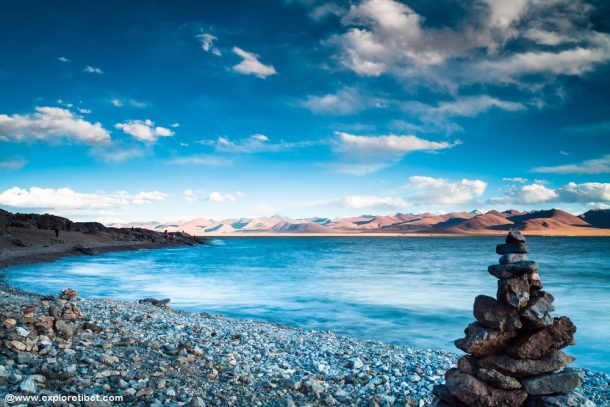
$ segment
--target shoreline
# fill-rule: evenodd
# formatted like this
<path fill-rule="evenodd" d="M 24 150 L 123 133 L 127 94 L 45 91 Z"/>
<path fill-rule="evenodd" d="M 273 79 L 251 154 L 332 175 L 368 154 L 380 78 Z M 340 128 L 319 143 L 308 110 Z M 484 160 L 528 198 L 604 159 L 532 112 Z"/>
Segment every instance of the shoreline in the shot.
<path fill-rule="evenodd" d="M 24 394 L 24 382 L 32 378 L 38 393 L 61 387 L 61 394 L 104 394 L 124 397 L 122 405 L 176 405 L 203 406 L 223 400 L 224 405 L 262 405 L 279 406 L 317 405 L 432 406 L 432 387 L 443 382 L 443 373 L 456 363 L 459 354 L 441 349 L 426 349 L 338 335 L 331 331 L 308 330 L 255 320 L 227 318 L 218 314 L 198 313 L 111 299 L 75 299 L 70 301 L 82 314 L 82 318 L 72 322 L 74 337 L 50 339 L 51 353 L 27 358 L 0 350 L 0 367 L 5 366 L 4 372 L 9 372 L 5 393 Z M 34 317 L 49 314 L 47 308 L 54 303 L 40 294 L 14 289 L 0 276 L 0 316 L 2 320 L 12 316 L 18 321 L 24 307 L 35 307 Z M 584 369 L 586 377 L 580 392 L 600 405 L 610 404 L 609 375 Z M 32 256 L 12 256 L 12 263 L 0 262 L 0 271 L 13 265 L 45 262 L 80 253 L 56 251 Z M 180 245 L 119 244 L 96 246 L 97 253 L 181 246 Z M 18 360 L 21 375 L 13 375 Z M 66 301 L 59 299 L 54 301 L 63 306 Z"/>

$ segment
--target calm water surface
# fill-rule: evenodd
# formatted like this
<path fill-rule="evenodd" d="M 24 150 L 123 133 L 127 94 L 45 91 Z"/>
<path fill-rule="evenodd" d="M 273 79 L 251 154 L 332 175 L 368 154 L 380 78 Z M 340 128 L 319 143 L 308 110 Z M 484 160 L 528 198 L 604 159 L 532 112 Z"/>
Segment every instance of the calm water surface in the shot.
<path fill-rule="evenodd" d="M 43 293 L 56 293 L 63 288 L 72 287 L 83 297 L 111 297 L 134 301 L 144 297 L 171 298 L 174 307 L 189 310 L 222 313 L 228 316 L 260 319 L 299 327 L 334 331 L 343 334 L 393 343 L 455 350 L 452 340 L 462 336 L 464 327 L 472 320 L 472 303 L 477 294 L 495 295 L 497 280 L 486 272 L 487 265 L 498 261 L 494 246 L 502 240 L 498 238 L 230 238 L 214 240 L 215 245 L 105 254 L 92 257 L 71 257 L 53 263 L 15 267 L 6 271 L 8 281 L 16 287 Z M 576 365 L 610 373 L 610 238 L 553 238 L 533 237 L 529 239 L 530 258 L 540 263 L 540 274 L 546 289 L 556 297 L 557 315 L 568 315 L 578 327 L 577 344 L 567 351 L 577 357 Z"/>

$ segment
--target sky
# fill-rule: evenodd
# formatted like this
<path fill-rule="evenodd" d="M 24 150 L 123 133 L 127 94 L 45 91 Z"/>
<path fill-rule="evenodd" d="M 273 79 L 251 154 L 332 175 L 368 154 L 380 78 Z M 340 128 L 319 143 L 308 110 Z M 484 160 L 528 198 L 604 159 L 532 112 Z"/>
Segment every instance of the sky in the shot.
<path fill-rule="evenodd" d="M 189 219 L 197 216 L 216 219 L 278 215 L 300 218 L 316 216 L 333 217 L 367 214 L 441 212 L 516 208 L 524 210 L 559 208 L 575 213 L 610 207 L 610 3 L 602 1 L 566 0 L 513 0 L 436 1 L 358 0 L 347 2 L 304 0 L 198 2 L 194 1 L 25 1 L 4 3 L 0 21 L 0 206 L 11 211 L 61 214 L 78 220 L 113 222 Z"/>

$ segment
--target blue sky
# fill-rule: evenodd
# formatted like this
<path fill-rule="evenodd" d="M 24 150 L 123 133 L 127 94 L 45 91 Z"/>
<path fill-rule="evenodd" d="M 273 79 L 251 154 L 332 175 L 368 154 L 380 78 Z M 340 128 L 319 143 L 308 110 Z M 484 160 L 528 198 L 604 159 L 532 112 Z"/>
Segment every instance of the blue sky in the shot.
<path fill-rule="evenodd" d="M 220 218 L 279 214 L 296 217 L 484 209 L 527 209 L 559 207 L 576 213 L 610 205 L 610 31 L 608 2 L 518 0 L 434 1 L 361 0 L 350 2 L 280 0 L 255 2 L 111 1 L 13 2 L 4 6 L 0 21 L 0 208 L 16 211 L 52 212 L 76 218 L 115 221 L 184 219 L 198 216 Z"/>

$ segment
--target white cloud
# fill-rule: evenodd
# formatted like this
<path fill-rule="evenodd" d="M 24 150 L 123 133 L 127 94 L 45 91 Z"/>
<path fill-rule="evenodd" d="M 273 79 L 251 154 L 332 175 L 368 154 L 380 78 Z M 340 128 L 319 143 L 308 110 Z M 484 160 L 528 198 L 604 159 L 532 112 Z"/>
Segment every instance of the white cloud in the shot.
<path fill-rule="evenodd" d="M 149 192 L 141 192 L 132 197 L 131 202 L 135 204 L 146 204 L 158 201 L 164 201 L 168 196 L 167 194 L 157 191 L 151 191 Z"/>
<path fill-rule="evenodd" d="M 347 87 L 340 90 L 334 94 L 328 94 L 319 96 L 311 95 L 300 101 L 299 104 L 316 114 L 341 115 L 348 115 L 356 113 L 369 107 L 366 97 L 359 92 L 354 88 Z"/>
<path fill-rule="evenodd" d="M 111 99 L 111 104 L 112 104 L 116 107 L 122 107 L 126 105 L 137 108 L 143 108 L 148 106 L 148 104 L 144 102 L 138 101 L 133 99 L 125 100 L 120 99 L 116 98 L 112 98 L 114 99 Z"/>
<path fill-rule="evenodd" d="M 0 161 L 0 170 L 18 170 L 24 167 L 29 162 L 25 159 L 21 158 L 9 158 L 11 159 L 7 159 Z"/>
<path fill-rule="evenodd" d="M 343 66 L 361 76 L 393 75 L 411 86 L 414 84 L 445 88 L 453 91 L 463 85 L 474 83 L 520 83 L 524 76 L 535 74 L 544 75 L 548 81 L 562 75 L 584 75 L 610 60 L 610 35 L 594 31 L 590 18 L 593 7 L 581 0 L 558 0 L 546 1 L 524 0 L 505 1 L 501 0 L 479 0 L 468 4 L 461 20 L 446 26 L 426 23 L 426 19 L 404 3 L 396 0 L 362 0 L 352 4 L 341 20 L 346 29 L 343 34 L 333 36 L 326 42 L 339 48 L 337 58 Z"/>
<path fill-rule="evenodd" d="M 58 58 L 58 61 L 65 63 L 69 62 L 71 61 L 67 58 L 63 56 L 62 56 Z"/>
<path fill-rule="evenodd" d="M 214 43 L 217 39 L 217 37 L 208 33 L 202 33 L 195 36 L 200 41 L 201 45 L 203 51 L 207 52 L 211 52 L 213 55 L 220 56 L 222 55 L 220 50 L 216 47 L 214 47 Z"/>
<path fill-rule="evenodd" d="M 110 195 L 99 193 L 80 193 L 68 188 L 59 188 L 57 189 L 32 187 L 28 189 L 24 189 L 17 187 L 13 187 L 0 193 L 0 205 L 16 208 L 47 209 L 51 210 L 98 209 L 107 209 L 127 205 L 129 202 L 128 198 L 120 194 Z"/>
<path fill-rule="evenodd" d="M 0 141 L 29 142 L 38 141 L 57 142 L 63 139 L 77 141 L 89 144 L 105 143 L 110 141 L 110 135 L 99 122 L 92 123 L 66 109 L 51 107 L 36 107 L 34 113 L 22 115 L 15 114 L 10 116 L 5 114 L 0 114 Z"/>
<path fill-rule="evenodd" d="M 233 71 L 243 74 L 256 76 L 263 79 L 277 73 L 275 69 L 272 65 L 263 65 L 258 59 L 258 55 L 241 49 L 242 48 L 234 47 L 232 51 L 243 59 L 239 64 L 233 66 Z"/>
<path fill-rule="evenodd" d="M 398 197 L 365 195 L 367 196 L 355 195 L 345 197 L 340 201 L 343 205 L 351 209 L 366 210 L 403 210 L 409 205 L 406 201 Z"/>
<path fill-rule="evenodd" d="M 577 203 L 584 204 L 590 207 L 597 207 L 606 203 L 610 202 L 610 183 L 587 182 L 579 184 L 572 182 L 554 189 L 537 183 L 532 184 L 510 189 L 503 197 L 495 197 L 489 201 L 493 203 L 499 202 L 506 203 L 527 204 L 548 203 L 552 202 L 557 203 Z"/>
<path fill-rule="evenodd" d="M 177 122 L 175 122 L 171 124 L 170 127 L 175 128 L 181 127 L 179 126 L 181 125 Z"/>
<path fill-rule="evenodd" d="M 397 135 L 363 136 L 355 135 L 343 132 L 336 132 L 338 139 L 336 146 L 336 150 L 346 155 L 353 157 L 379 157 L 385 159 L 396 158 L 400 158 L 411 152 L 418 151 L 432 151 L 446 149 L 454 147 L 456 143 L 430 141 L 411 135 Z"/>
<path fill-rule="evenodd" d="M 105 162 L 110 163 L 120 163 L 130 159 L 144 156 L 145 152 L 140 147 L 128 146 L 120 143 L 107 144 L 98 146 L 94 146 L 91 150 L 91 154 Z"/>
<path fill-rule="evenodd" d="M 172 137 L 175 133 L 171 130 L 163 127 L 155 126 L 153 121 L 146 119 L 148 120 L 131 120 L 124 123 L 116 123 L 115 128 L 123 130 L 123 132 L 142 142 L 154 142 L 161 137 Z"/>
<path fill-rule="evenodd" d="M 540 184 L 533 184 L 529 185 L 526 185 L 512 191 L 509 194 L 514 201 L 527 204 L 531 204 L 551 201 L 558 197 L 558 194 L 552 189 Z"/>
<path fill-rule="evenodd" d="M 76 109 L 80 112 L 78 113 L 85 114 L 89 114 L 93 112 L 89 109 L 83 108 L 78 108 Z"/>
<path fill-rule="evenodd" d="M 589 182 L 578 184 L 571 182 L 566 185 L 558 189 L 557 191 L 560 201 L 565 202 L 597 203 L 604 202 L 610 202 L 610 183 Z"/>
<path fill-rule="evenodd" d="M 207 139 L 196 141 L 196 143 L 206 146 L 214 147 L 215 151 L 226 153 L 232 153 L 251 154 L 261 152 L 274 152 L 283 151 L 311 146 L 314 143 L 310 141 L 288 142 L 282 141 L 275 143 L 270 142 L 269 136 L 261 134 L 253 134 L 246 138 L 233 140 L 225 136 L 220 136 L 215 140 L 211 140 Z"/>
<path fill-rule="evenodd" d="M 420 151 L 430 152 L 451 148 L 460 143 L 459 141 L 453 143 L 430 141 L 411 135 L 398 135 L 362 136 L 336 131 L 337 139 L 333 147 L 335 152 L 341 156 L 340 162 L 333 164 L 332 168 L 339 172 L 354 175 L 363 175 L 377 171 L 395 163 L 411 152 Z"/>
<path fill-rule="evenodd" d="M 542 173 L 567 174 L 595 174 L 610 173 L 610 155 L 606 155 L 600 158 L 588 160 L 582 162 L 578 164 L 571 164 L 555 166 L 543 166 L 532 169 L 533 172 Z"/>
<path fill-rule="evenodd" d="M 528 182 L 528 179 L 520 177 L 510 177 L 506 178 L 503 178 L 502 180 L 507 182 L 524 183 Z"/>
<path fill-rule="evenodd" d="M 526 108 L 522 103 L 507 101 L 485 95 L 483 96 L 477 96 L 463 97 L 450 101 L 439 102 L 437 106 L 426 105 L 420 102 L 405 102 L 402 106 L 404 110 L 425 116 L 429 120 L 437 120 L 441 118 L 458 117 L 474 117 L 493 108 L 509 111 L 518 111 Z"/>
<path fill-rule="evenodd" d="M 198 198 L 197 194 L 192 190 L 190 189 L 188 189 L 183 192 L 184 199 L 188 202 L 193 202 L 197 200 Z"/>
<path fill-rule="evenodd" d="M 83 72 L 100 75 L 104 73 L 100 68 L 90 66 L 86 66 L 83 70 Z"/>
<path fill-rule="evenodd" d="M 243 193 L 238 191 L 238 192 L 234 194 L 228 193 L 223 194 L 215 191 L 210 193 L 207 198 L 208 201 L 217 202 L 234 202 L 238 199 L 245 197 Z"/>
<path fill-rule="evenodd" d="M 174 158 L 167 161 L 168 164 L 181 165 L 190 165 L 211 166 L 213 167 L 230 165 L 232 162 L 224 158 L 218 157 L 211 155 L 205 155 L 196 155 L 180 157 Z"/>
<path fill-rule="evenodd" d="M 85 193 L 77 192 L 69 188 L 46 188 L 32 187 L 28 189 L 24 189 L 17 187 L 13 187 L 0 193 L 0 205 L 15 208 L 22 208 L 46 210 L 61 211 L 103 210 L 120 208 L 132 204 L 141 204 L 164 200 L 168 195 L 158 191 L 146 192 L 141 192 L 135 195 L 131 195 L 125 191 L 121 191 L 111 194 L 102 192 L 90 193 Z"/>
<path fill-rule="evenodd" d="M 484 194 L 488 184 L 481 180 L 462 179 L 458 181 L 452 181 L 442 178 L 436 178 L 425 176 L 411 176 L 407 185 L 403 187 L 408 193 L 409 200 L 418 204 L 429 204 L 443 206 L 447 206 L 473 204 Z"/>

